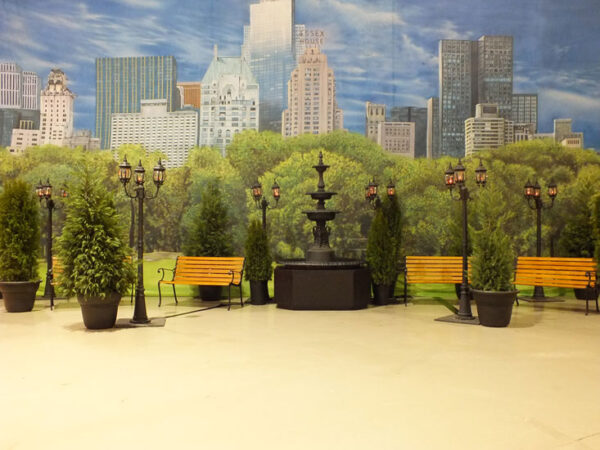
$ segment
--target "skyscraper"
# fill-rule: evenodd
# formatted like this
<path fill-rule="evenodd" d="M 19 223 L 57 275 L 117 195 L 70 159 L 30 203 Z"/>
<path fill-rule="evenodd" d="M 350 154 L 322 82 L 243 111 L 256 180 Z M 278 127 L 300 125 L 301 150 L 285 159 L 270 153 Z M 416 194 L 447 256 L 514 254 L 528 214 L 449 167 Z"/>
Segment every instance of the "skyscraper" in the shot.
<path fill-rule="evenodd" d="M 379 122 L 378 125 L 377 143 L 385 150 L 391 153 L 408 157 L 415 158 L 415 122 Z"/>
<path fill-rule="evenodd" d="M 483 36 L 477 41 L 478 49 L 478 90 L 477 103 L 493 103 L 498 105 L 498 116 L 508 120 L 512 120 L 513 68 L 513 36 Z"/>
<path fill-rule="evenodd" d="M 40 145 L 50 144 L 58 146 L 65 146 L 65 140 L 69 139 L 73 133 L 73 116 L 75 95 L 67 88 L 67 77 L 61 69 L 52 69 L 48 77 L 48 81 L 46 87 L 42 92 L 40 97 L 41 105 Z"/>
<path fill-rule="evenodd" d="M 414 151 L 413 156 L 416 158 L 423 158 L 427 156 L 426 149 L 427 123 L 427 108 L 410 106 L 406 107 L 392 107 L 389 112 L 388 122 L 411 122 L 415 124 L 414 133 Z"/>
<path fill-rule="evenodd" d="M 0 62 L 0 146 L 8 147 L 11 143 L 12 129 L 18 129 L 21 121 L 32 121 L 35 129 L 39 128 L 39 102 L 41 86 L 41 79 L 36 73 L 28 71 L 23 71 L 19 65 L 13 62 Z"/>
<path fill-rule="evenodd" d="M 326 55 L 320 52 L 319 48 L 307 48 L 300 58 L 298 65 L 292 72 L 288 85 L 288 108 L 282 113 L 282 127 L 281 131 L 284 136 L 295 136 L 306 133 L 320 134 L 343 128 L 343 115 L 337 106 L 336 95 L 335 79 L 333 70 L 328 67 Z"/>
<path fill-rule="evenodd" d="M 96 137 L 100 139 L 101 148 L 107 148 L 110 144 L 111 114 L 117 113 L 140 112 L 140 101 L 148 99 L 166 99 L 168 112 L 177 110 L 180 106 L 179 92 L 176 86 L 177 82 L 177 65 L 174 56 L 146 56 L 142 57 L 129 57 L 113 58 L 105 57 L 96 59 Z"/>
<path fill-rule="evenodd" d="M 517 126 L 533 125 L 533 133 L 537 133 L 538 123 L 538 94 L 533 94 L 519 93 L 517 94 L 513 94 L 512 99 L 512 119 Z"/>
<path fill-rule="evenodd" d="M 250 24 L 244 27 L 244 40 L 241 51 L 243 59 L 247 61 L 260 86 L 260 130 L 270 130 L 279 132 L 281 128 L 282 111 L 286 108 L 287 90 L 287 82 L 295 65 L 295 57 L 297 52 L 295 42 L 296 35 L 302 32 L 302 27 L 295 26 L 294 20 L 295 0 L 260 0 L 260 3 L 250 4 Z"/>
<path fill-rule="evenodd" d="M 440 105 L 439 109 L 440 121 L 440 153 L 459 157 L 465 155 L 464 123 L 466 119 L 475 115 L 475 105 L 479 103 L 497 103 L 500 117 L 511 120 L 513 73 L 513 38 L 509 36 L 482 36 L 478 41 L 458 40 L 442 40 L 439 44 L 439 91 Z"/>
<path fill-rule="evenodd" d="M 442 40 L 439 44 L 439 74 L 440 130 L 441 134 L 440 145 L 441 154 L 449 155 L 457 157 L 464 156 L 465 147 L 464 132 L 464 123 L 467 118 L 472 117 L 477 95 L 477 42 L 458 40 Z"/>
<path fill-rule="evenodd" d="M 366 110 L 365 135 L 367 138 L 374 142 L 377 142 L 378 130 L 378 124 L 386 121 L 386 108 L 385 104 L 377 104 L 367 101 L 365 106 Z"/>
<path fill-rule="evenodd" d="M 226 146 L 232 141 L 234 135 L 246 129 L 258 129 L 258 124 L 262 113 L 259 108 L 259 86 L 246 61 L 238 57 L 223 57 L 218 55 L 215 45 L 214 57 L 202 80 L 202 104 L 200 110 L 200 124 L 199 145 L 218 147 L 225 157 Z"/>
<path fill-rule="evenodd" d="M 427 102 L 427 126 L 426 149 L 426 157 L 430 159 L 440 157 L 439 144 L 440 135 L 439 118 L 439 97 L 430 97 Z"/>

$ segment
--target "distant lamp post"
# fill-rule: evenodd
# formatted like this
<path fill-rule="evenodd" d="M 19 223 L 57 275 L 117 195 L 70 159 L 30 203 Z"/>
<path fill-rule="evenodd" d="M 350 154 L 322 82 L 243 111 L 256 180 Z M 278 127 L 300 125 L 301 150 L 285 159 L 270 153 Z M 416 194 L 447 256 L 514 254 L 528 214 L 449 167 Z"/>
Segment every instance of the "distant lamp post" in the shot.
<path fill-rule="evenodd" d="M 378 185 L 373 178 L 368 183 L 365 187 L 365 199 L 374 210 L 381 206 L 381 200 L 378 193 Z M 396 193 L 396 189 L 394 183 L 390 180 L 386 188 L 386 193 L 389 198 L 393 198 Z"/>
<path fill-rule="evenodd" d="M 54 288 L 52 283 L 53 279 L 53 258 L 52 251 L 53 237 L 52 228 L 53 210 L 55 209 L 56 205 L 52 197 L 52 191 L 53 187 L 50 183 L 49 178 L 45 184 L 40 181 L 35 190 L 40 202 L 44 201 L 44 205 L 48 210 L 47 233 L 46 252 L 47 268 L 44 294 L 44 298 L 49 298 L 51 302 L 51 309 L 53 309 L 54 303 Z M 64 198 L 67 197 L 67 191 L 63 188 L 60 189 L 60 197 Z"/>
<path fill-rule="evenodd" d="M 462 202 L 463 222 L 462 257 L 462 279 L 458 312 L 453 315 L 440 318 L 435 320 L 458 323 L 479 324 L 477 318 L 472 315 L 470 301 L 468 297 L 468 233 L 467 210 L 467 203 L 470 198 L 470 194 L 466 184 L 466 171 L 459 158 L 458 163 L 453 169 L 451 163 L 445 173 L 445 182 L 446 186 L 449 190 L 451 199 Z M 477 186 L 484 187 L 487 182 L 487 171 L 480 160 L 479 166 L 475 169 L 476 181 Z M 458 196 L 454 198 L 453 191 L 454 187 L 458 188 Z"/>
<path fill-rule="evenodd" d="M 273 209 L 277 207 L 279 199 L 281 194 L 280 187 L 275 180 L 273 185 L 271 189 L 272 191 L 272 195 L 275 201 L 275 205 L 270 207 L 270 204 L 263 194 L 262 185 L 258 181 L 251 187 L 253 198 L 254 198 L 257 209 L 262 210 L 262 225 L 264 230 L 266 230 L 267 223 L 266 220 L 266 213 L 267 209 Z"/>
<path fill-rule="evenodd" d="M 528 205 L 532 210 L 536 210 L 537 222 L 536 247 L 536 256 L 541 258 L 542 250 L 541 217 L 542 209 L 550 209 L 553 207 L 555 199 L 558 193 L 557 185 L 553 182 L 550 182 L 547 188 L 547 192 L 548 196 L 551 200 L 550 204 L 544 204 L 541 195 L 541 187 L 537 181 L 533 184 L 528 180 L 524 187 L 524 197 L 526 198 Z M 530 301 L 538 302 L 547 300 L 544 294 L 543 286 L 535 286 L 532 298 Z"/>
<path fill-rule="evenodd" d="M 136 168 L 132 171 L 131 166 L 124 157 L 123 161 L 119 166 L 118 175 L 119 179 L 123 185 L 125 193 L 129 198 L 138 200 L 138 227 L 137 246 L 138 250 L 137 261 L 137 267 L 138 271 L 135 298 L 134 316 L 129 322 L 134 325 L 164 325 L 164 319 L 156 319 L 152 321 L 147 317 L 143 279 L 143 251 L 144 247 L 143 220 L 143 203 L 145 199 L 153 199 L 157 197 L 160 187 L 164 184 L 165 178 L 165 169 L 160 159 L 153 170 L 153 181 L 156 188 L 154 195 L 149 194 L 144 186 L 145 180 L 145 170 L 141 164 L 141 160 Z M 128 189 L 128 184 L 132 177 L 135 184 L 131 193 Z"/>

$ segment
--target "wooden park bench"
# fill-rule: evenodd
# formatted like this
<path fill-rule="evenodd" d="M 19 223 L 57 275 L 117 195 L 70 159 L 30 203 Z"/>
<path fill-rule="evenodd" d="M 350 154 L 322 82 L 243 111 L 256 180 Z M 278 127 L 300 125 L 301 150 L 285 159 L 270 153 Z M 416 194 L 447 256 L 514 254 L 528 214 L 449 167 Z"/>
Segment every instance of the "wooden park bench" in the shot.
<path fill-rule="evenodd" d="M 407 284 L 462 284 L 463 263 L 462 256 L 406 256 L 405 260 L 404 281 L 404 298 L 406 304 L 407 298 Z M 469 260 L 469 273 L 471 268 Z"/>
<path fill-rule="evenodd" d="M 586 289 L 586 315 L 588 314 L 589 308 L 589 301 L 595 299 L 596 305 L 596 310 L 599 312 L 597 295 L 592 295 L 597 281 L 596 266 L 596 261 L 592 258 L 570 258 L 548 257 L 518 257 L 514 284 L 519 285 L 557 287 L 579 289 Z"/>
<path fill-rule="evenodd" d="M 223 286 L 228 286 L 228 311 L 231 306 L 231 286 L 237 286 L 240 291 L 240 303 L 243 308 L 242 289 L 242 284 L 244 264 L 245 260 L 244 257 L 200 257 L 178 256 L 175 265 L 175 269 L 159 268 L 158 272 L 162 272 L 162 276 L 158 283 L 159 297 L 159 307 L 162 301 L 161 284 L 172 284 L 176 305 L 178 301 L 175 288 L 175 284 L 196 285 Z M 171 271 L 173 275 L 171 280 L 165 280 L 165 271 Z"/>

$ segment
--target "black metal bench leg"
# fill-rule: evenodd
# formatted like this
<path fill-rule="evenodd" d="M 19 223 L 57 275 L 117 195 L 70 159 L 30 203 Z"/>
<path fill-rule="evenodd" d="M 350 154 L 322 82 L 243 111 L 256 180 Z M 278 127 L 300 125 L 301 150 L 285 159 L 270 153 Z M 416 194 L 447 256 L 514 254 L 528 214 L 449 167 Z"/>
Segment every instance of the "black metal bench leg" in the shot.
<path fill-rule="evenodd" d="M 589 300 L 590 299 L 586 298 L 586 316 L 588 315 L 589 307 Z"/>
<path fill-rule="evenodd" d="M 158 305 L 160 308 L 162 300 L 161 289 L 161 284 L 159 280 L 158 285 L 159 299 L 159 303 Z"/>
<path fill-rule="evenodd" d="M 515 301 L 517 306 L 519 306 L 518 296 L 517 298 L 516 296 Z"/>
<path fill-rule="evenodd" d="M 172 285 L 175 301 L 176 303 L 176 305 L 178 305 L 178 301 L 176 293 L 175 284 Z"/>
<path fill-rule="evenodd" d="M 406 273 L 405 271 L 404 278 L 404 300 L 405 308 L 407 305 L 407 278 Z"/>
<path fill-rule="evenodd" d="M 228 311 L 230 310 L 231 304 L 231 283 L 228 287 Z"/>
<path fill-rule="evenodd" d="M 597 296 L 595 301 L 596 303 L 596 311 L 599 312 L 600 312 L 599 306 L 598 303 L 598 299 Z"/>
<path fill-rule="evenodd" d="M 242 283 L 241 281 L 239 287 L 240 293 L 240 297 L 241 307 L 243 307 L 244 306 L 243 301 L 243 294 L 242 287 Z"/>

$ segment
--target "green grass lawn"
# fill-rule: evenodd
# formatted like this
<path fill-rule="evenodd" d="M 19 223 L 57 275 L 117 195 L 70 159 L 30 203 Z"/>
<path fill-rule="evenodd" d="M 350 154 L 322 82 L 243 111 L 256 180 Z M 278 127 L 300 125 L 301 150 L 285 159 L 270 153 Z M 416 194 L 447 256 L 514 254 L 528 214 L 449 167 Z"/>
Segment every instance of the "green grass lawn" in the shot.
<path fill-rule="evenodd" d="M 454 285 L 436 284 L 416 284 L 409 285 L 408 294 L 412 297 L 411 301 L 416 304 L 429 304 L 440 303 L 448 306 L 457 302 Z M 167 268 L 174 268 L 175 264 L 176 253 L 157 252 L 146 254 L 144 258 L 144 277 L 145 295 L 149 297 L 158 297 L 158 289 L 157 284 L 161 277 L 157 270 L 162 267 Z M 573 297 L 573 290 L 560 288 L 545 288 L 546 297 Z M 177 292 L 178 298 L 188 298 L 197 296 L 196 286 L 177 285 Z M 38 271 L 42 282 L 38 290 L 38 296 L 42 296 L 44 291 L 46 268 L 46 262 L 41 260 Z M 404 294 L 402 277 L 399 277 L 394 294 L 400 298 Z M 533 292 L 533 287 L 525 286 L 518 286 L 521 296 L 531 296 Z M 162 288 L 162 297 L 173 297 L 172 287 L 165 284 Z M 250 291 L 248 281 L 243 281 L 243 298 L 249 297 Z M 239 295 L 238 288 L 232 288 L 232 301 Z M 273 279 L 269 283 L 269 294 L 273 296 Z M 168 270 L 164 279 L 169 279 L 171 274 Z"/>

